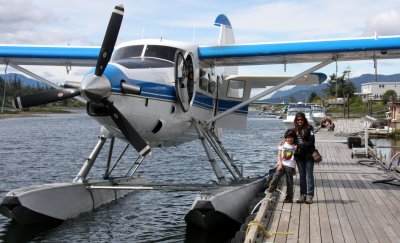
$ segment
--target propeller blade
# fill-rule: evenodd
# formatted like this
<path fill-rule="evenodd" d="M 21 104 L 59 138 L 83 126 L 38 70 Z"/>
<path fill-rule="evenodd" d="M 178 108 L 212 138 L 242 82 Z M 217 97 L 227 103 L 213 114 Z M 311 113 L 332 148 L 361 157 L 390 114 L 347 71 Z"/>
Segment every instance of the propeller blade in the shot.
<path fill-rule="evenodd" d="M 146 142 L 136 130 L 122 114 L 113 104 L 113 103 L 107 100 L 107 99 L 103 99 L 103 103 L 109 112 L 112 119 L 119 129 L 123 134 L 129 142 L 138 152 L 138 153 L 144 157 L 148 155 L 151 151 L 150 147 Z"/>
<path fill-rule="evenodd" d="M 52 90 L 40 93 L 38 93 L 30 94 L 14 98 L 13 102 L 13 106 L 18 109 L 31 107 L 34 106 L 55 102 L 68 99 L 76 96 L 80 94 L 80 91 L 76 89 L 65 89 L 61 90 L 53 89 Z"/>
<path fill-rule="evenodd" d="M 116 42 L 122 21 L 124 12 L 124 8 L 123 5 L 117 5 L 114 10 L 111 16 L 103 41 L 97 62 L 95 72 L 95 76 L 102 76 L 103 73 L 110 59 Z"/>
<path fill-rule="evenodd" d="M 69 89 L 67 88 L 72 89 L 80 89 L 81 85 L 81 82 L 70 81 L 66 81 L 63 86 L 63 87 Z"/>

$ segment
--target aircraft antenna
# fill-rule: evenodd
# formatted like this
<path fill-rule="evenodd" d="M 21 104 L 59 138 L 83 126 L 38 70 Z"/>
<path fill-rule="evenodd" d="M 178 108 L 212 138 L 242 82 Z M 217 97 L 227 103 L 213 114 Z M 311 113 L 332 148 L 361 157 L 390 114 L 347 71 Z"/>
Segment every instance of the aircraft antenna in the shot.
<path fill-rule="evenodd" d="M 378 82 L 378 65 L 376 56 L 374 55 L 373 59 L 374 63 L 375 75 L 375 82 Z"/>
<path fill-rule="evenodd" d="M 195 42 L 196 28 L 195 23 L 193 26 L 193 40 L 192 40 L 194 44 Z"/>
<path fill-rule="evenodd" d="M 335 73 L 335 106 L 337 106 L 338 99 L 337 94 L 338 96 L 338 75 L 337 77 L 338 73 L 338 67 L 337 58 L 335 58 L 335 64 L 336 68 Z"/>

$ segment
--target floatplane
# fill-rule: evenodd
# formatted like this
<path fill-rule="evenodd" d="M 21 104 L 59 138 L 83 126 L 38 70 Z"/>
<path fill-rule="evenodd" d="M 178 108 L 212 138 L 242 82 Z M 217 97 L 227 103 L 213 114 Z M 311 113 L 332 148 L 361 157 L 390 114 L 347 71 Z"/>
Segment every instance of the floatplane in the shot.
<path fill-rule="evenodd" d="M 214 22 L 220 29 L 219 44 L 205 46 L 162 39 L 154 40 L 137 40 L 115 46 L 124 13 L 123 5 L 117 5 L 113 11 L 101 47 L 0 45 L 0 62 L 48 84 L 55 89 L 49 91 L 15 98 L 15 107 L 24 108 L 72 98 L 85 102 L 87 114 L 101 125 L 99 140 L 72 182 L 37 185 L 13 190 L 6 194 L 0 206 L 0 213 L 22 224 L 27 224 L 66 220 L 92 210 L 101 205 L 117 199 L 133 191 L 160 189 L 196 190 L 200 188 L 192 185 L 148 185 L 137 170 L 154 147 L 175 145 L 196 139 L 200 139 L 217 179 L 216 187 L 207 188 L 208 193 L 200 193 L 194 201 L 191 209 L 185 220 L 211 230 L 221 220 L 228 218 L 239 223 L 245 219 L 247 212 L 243 207 L 262 187 L 264 182 L 262 178 L 247 180 L 220 141 L 220 129 L 245 129 L 249 104 L 286 85 L 309 84 L 318 84 L 326 79 L 326 75 L 313 72 L 335 61 L 388 58 L 398 58 L 400 53 L 400 36 L 330 40 L 250 44 L 235 44 L 231 23 L 225 15 L 219 15 Z M 67 82 L 61 87 L 26 69 L 23 65 L 89 66 L 94 68 L 86 74 L 81 82 Z M 307 63 L 319 63 L 293 77 L 240 76 L 237 66 L 244 65 Z M 109 141 L 109 154 L 104 173 L 98 180 L 87 179 L 88 174 L 107 141 Z M 114 176 L 113 170 L 130 145 L 137 151 L 137 158 L 124 176 Z M 116 161 L 112 161 L 115 138 L 127 143 Z M 274 86 L 255 96 L 250 98 L 251 89 Z"/>

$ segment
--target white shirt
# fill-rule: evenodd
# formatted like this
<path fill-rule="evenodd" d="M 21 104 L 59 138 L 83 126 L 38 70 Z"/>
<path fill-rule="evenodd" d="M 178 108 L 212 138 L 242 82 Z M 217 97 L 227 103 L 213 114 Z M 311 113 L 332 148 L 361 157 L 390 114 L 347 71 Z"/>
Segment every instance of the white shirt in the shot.
<path fill-rule="evenodd" d="M 294 144 L 288 144 L 285 140 L 285 142 L 284 144 L 279 146 L 278 149 L 281 153 L 282 164 L 285 166 L 291 167 L 294 168 L 296 167 L 296 162 L 294 158 L 295 146 Z"/>

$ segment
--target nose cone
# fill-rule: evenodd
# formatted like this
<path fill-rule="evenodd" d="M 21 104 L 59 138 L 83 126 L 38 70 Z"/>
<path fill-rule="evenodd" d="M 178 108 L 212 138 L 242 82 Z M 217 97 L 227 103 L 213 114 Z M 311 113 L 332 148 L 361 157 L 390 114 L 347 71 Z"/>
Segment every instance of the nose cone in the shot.
<path fill-rule="evenodd" d="M 110 82 L 104 75 L 102 76 L 97 76 L 93 74 L 88 74 L 82 82 L 80 88 L 81 93 L 88 101 L 92 101 L 98 103 L 100 102 L 102 98 L 109 97 L 111 93 L 111 86 Z"/>

